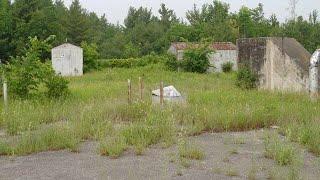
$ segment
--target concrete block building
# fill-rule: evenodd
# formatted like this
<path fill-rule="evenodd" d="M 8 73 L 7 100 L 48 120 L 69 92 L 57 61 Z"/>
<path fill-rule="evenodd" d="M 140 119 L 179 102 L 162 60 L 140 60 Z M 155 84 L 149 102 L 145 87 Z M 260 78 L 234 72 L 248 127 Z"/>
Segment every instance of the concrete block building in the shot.
<path fill-rule="evenodd" d="M 57 74 L 59 74 L 62 76 L 82 76 L 83 74 L 83 51 L 80 47 L 73 45 L 69 43 L 66 43 L 52 49 L 52 64 L 53 68 Z"/>
<path fill-rule="evenodd" d="M 233 43 L 229 42 L 213 42 L 209 47 L 216 52 L 209 54 L 209 58 L 210 64 L 215 67 L 214 68 L 210 68 L 208 72 L 222 72 L 222 65 L 225 63 L 229 62 L 233 63 L 233 70 L 237 70 L 238 66 L 237 59 L 237 48 Z M 169 53 L 174 54 L 177 58 L 179 60 L 183 60 L 183 56 L 184 52 L 186 49 L 196 47 L 200 45 L 196 43 L 176 42 L 172 43 L 168 51 Z"/>
<path fill-rule="evenodd" d="M 240 39 L 237 41 L 238 55 L 238 66 L 247 66 L 257 74 L 259 78 L 259 87 L 263 89 L 298 92 L 307 91 L 309 90 L 309 63 L 311 55 L 299 42 L 292 38 L 272 37 L 266 38 L 250 38 Z"/>

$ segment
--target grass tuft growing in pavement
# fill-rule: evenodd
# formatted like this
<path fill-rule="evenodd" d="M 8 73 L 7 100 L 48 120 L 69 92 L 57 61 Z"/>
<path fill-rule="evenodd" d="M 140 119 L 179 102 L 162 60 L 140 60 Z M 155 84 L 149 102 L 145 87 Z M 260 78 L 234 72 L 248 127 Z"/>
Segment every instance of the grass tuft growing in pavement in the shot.
<path fill-rule="evenodd" d="M 179 148 L 179 157 L 181 158 L 193 160 L 203 160 L 205 157 L 205 153 L 198 147 L 194 145 L 192 145 L 184 141 L 180 143 Z"/>
<path fill-rule="evenodd" d="M 265 146 L 265 155 L 267 158 L 274 159 L 279 165 L 283 166 L 290 165 L 294 164 L 297 159 L 298 161 L 298 155 L 294 147 L 294 146 L 287 142 L 280 140 L 277 134 L 267 134 L 264 140 Z"/>

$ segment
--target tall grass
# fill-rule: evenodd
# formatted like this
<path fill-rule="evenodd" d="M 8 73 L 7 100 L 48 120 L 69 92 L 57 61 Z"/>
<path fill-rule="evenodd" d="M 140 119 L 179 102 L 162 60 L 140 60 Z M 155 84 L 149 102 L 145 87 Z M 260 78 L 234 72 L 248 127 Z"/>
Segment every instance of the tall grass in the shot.
<path fill-rule="evenodd" d="M 117 154 L 128 147 L 134 149 L 137 154 L 142 154 L 145 148 L 156 143 L 173 144 L 178 134 L 196 135 L 205 131 L 242 131 L 268 127 L 272 125 L 278 125 L 289 138 L 304 145 L 313 153 L 320 155 L 319 141 L 320 137 L 320 102 L 311 102 L 306 94 L 271 92 L 259 90 L 241 90 L 235 86 L 236 77 L 234 73 L 226 74 L 201 74 L 172 72 L 168 71 L 160 64 L 137 68 L 127 69 L 113 68 L 87 74 L 82 77 L 70 78 L 70 84 L 71 96 L 64 100 L 56 101 L 51 101 L 45 98 L 34 100 L 10 100 L 10 104 L 7 112 L 1 112 L 0 127 L 10 136 L 15 135 L 21 141 L 17 144 L 11 145 L 18 154 L 23 154 L 42 151 L 68 148 L 72 148 L 81 140 L 99 140 L 103 149 L 109 149 L 114 147 L 115 142 L 120 141 L 124 146 L 115 147 L 115 153 L 107 151 L 101 154 Z M 159 88 L 160 81 L 164 81 L 165 85 L 174 85 L 183 95 L 186 99 L 186 103 L 178 104 L 168 104 L 161 108 L 157 105 L 152 104 L 150 91 Z M 131 105 L 127 105 L 127 79 L 131 79 L 133 84 L 133 98 L 135 102 Z M 145 83 L 144 102 L 139 101 L 138 77 L 142 77 Z M 63 129 L 58 131 L 63 137 L 53 133 L 51 127 L 62 122 Z M 41 143 L 49 140 L 38 137 L 51 132 L 50 137 L 58 141 L 50 140 L 50 143 Z M 37 144 L 39 141 L 40 145 L 27 146 L 27 144 Z M 115 138 L 109 141 L 108 137 Z M 60 141 L 65 142 L 61 146 Z"/>

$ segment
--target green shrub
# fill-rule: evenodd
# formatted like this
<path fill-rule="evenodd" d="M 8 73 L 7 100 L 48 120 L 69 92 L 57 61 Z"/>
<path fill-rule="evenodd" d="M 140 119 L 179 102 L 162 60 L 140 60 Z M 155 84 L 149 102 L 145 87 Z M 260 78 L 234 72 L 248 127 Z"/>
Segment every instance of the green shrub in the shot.
<path fill-rule="evenodd" d="M 47 95 L 48 97 L 53 99 L 62 97 L 66 96 L 70 93 L 68 87 L 68 81 L 62 77 L 58 76 L 50 76 L 46 82 L 46 86 L 48 90 L 47 91 Z"/>
<path fill-rule="evenodd" d="M 232 71 L 234 64 L 231 62 L 226 62 L 228 63 L 223 63 L 222 66 L 222 70 L 224 73 L 228 73 Z"/>
<path fill-rule="evenodd" d="M 245 67 L 243 67 L 237 72 L 237 76 L 236 85 L 241 88 L 244 89 L 253 89 L 257 87 L 257 81 L 258 79 L 256 74 L 252 72 L 249 68 Z"/>
<path fill-rule="evenodd" d="M 44 41 L 40 41 L 36 36 L 35 38 L 31 38 L 27 49 L 24 56 L 18 56 L 10 60 L 11 64 L 5 65 L 5 73 L 8 80 L 9 90 L 13 95 L 22 98 L 28 98 L 32 93 L 37 92 L 41 83 L 43 83 L 46 78 L 54 75 L 53 69 L 49 63 L 42 63 L 47 60 L 40 59 L 42 54 L 43 46 L 49 46 L 47 42 L 49 41 L 51 37 Z"/>
<path fill-rule="evenodd" d="M 168 54 L 166 59 L 164 63 L 168 70 L 174 71 L 178 70 L 179 66 L 179 63 L 176 57 L 176 56 L 169 54 Z"/>
<path fill-rule="evenodd" d="M 83 69 L 85 73 L 90 71 L 95 70 L 99 68 L 99 65 L 97 61 L 99 57 L 98 49 L 96 44 L 89 44 L 85 42 L 82 42 L 81 45 L 82 49 L 83 47 L 84 63 L 84 69 Z"/>
<path fill-rule="evenodd" d="M 100 65 L 103 67 L 112 68 L 126 68 L 141 67 L 146 66 L 152 64 L 157 64 L 161 62 L 165 62 L 166 58 L 167 58 L 166 56 L 152 55 L 148 55 L 140 58 L 119 59 L 103 60 L 100 61 Z"/>
<path fill-rule="evenodd" d="M 55 98 L 59 97 L 63 95 L 67 92 L 68 86 L 67 81 L 55 75 L 55 74 L 50 63 L 45 63 L 49 61 L 41 57 L 45 54 L 44 50 L 48 51 L 50 49 L 49 40 L 53 39 L 50 37 L 44 41 L 40 41 L 37 37 L 34 38 L 30 38 L 30 41 L 28 47 L 25 51 L 25 55 L 16 57 L 11 59 L 11 64 L 6 65 L 4 69 L 6 77 L 8 80 L 9 92 L 14 96 L 25 99 L 30 97 L 34 94 L 38 92 L 40 86 L 44 84 L 48 87 L 48 96 L 51 98 Z"/>
<path fill-rule="evenodd" d="M 184 52 L 184 58 L 181 64 L 181 66 L 185 71 L 190 72 L 202 73 L 206 73 L 210 66 L 209 57 L 208 59 L 208 54 L 212 52 L 205 46 L 202 47 L 189 49 Z"/>

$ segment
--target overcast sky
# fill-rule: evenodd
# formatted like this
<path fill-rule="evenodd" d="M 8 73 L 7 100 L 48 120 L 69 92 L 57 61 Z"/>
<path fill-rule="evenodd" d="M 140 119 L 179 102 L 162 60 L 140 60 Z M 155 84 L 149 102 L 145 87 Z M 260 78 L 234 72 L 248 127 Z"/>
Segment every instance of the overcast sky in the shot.
<path fill-rule="evenodd" d="M 90 11 L 94 11 L 99 15 L 106 14 L 109 22 L 114 23 L 118 23 L 123 24 L 123 21 L 127 14 L 129 6 L 139 7 L 142 6 L 151 8 L 156 14 L 159 8 L 161 3 L 165 3 L 170 9 L 174 9 L 178 17 L 185 18 L 186 11 L 192 9 L 193 4 L 197 4 L 200 8 L 204 3 L 210 3 L 214 0 L 80 0 L 82 6 Z M 269 16 L 273 13 L 275 13 L 280 21 L 285 21 L 289 16 L 289 0 L 222 0 L 230 4 L 230 8 L 232 12 L 238 11 L 240 7 L 244 4 L 250 8 L 257 7 L 259 2 L 263 3 L 266 16 Z M 312 10 L 316 9 L 320 12 L 320 0 L 299 0 L 297 8 L 297 14 L 307 17 Z M 73 0 L 64 0 L 68 7 Z"/>

